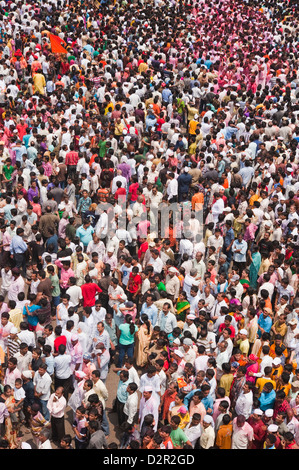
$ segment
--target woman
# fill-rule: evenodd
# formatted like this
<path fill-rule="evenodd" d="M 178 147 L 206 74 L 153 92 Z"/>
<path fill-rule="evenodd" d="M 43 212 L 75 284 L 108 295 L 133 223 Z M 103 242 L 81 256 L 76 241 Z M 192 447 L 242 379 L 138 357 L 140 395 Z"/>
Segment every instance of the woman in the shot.
<path fill-rule="evenodd" d="M 189 313 L 190 309 L 190 304 L 187 299 L 186 293 L 184 292 L 185 291 L 181 292 L 178 298 L 176 306 L 177 314 L 177 319 L 184 322 L 186 317 L 186 314 Z"/>
<path fill-rule="evenodd" d="M 258 356 L 254 355 L 255 354 L 250 354 L 248 358 L 248 364 L 246 367 L 246 373 L 245 378 L 246 376 L 246 381 L 251 382 L 254 384 L 256 379 L 256 378 L 253 374 L 258 372 L 259 368 Z"/>
<path fill-rule="evenodd" d="M 134 353 L 134 357 L 136 362 L 136 366 L 143 367 L 147 364 L 148 357 L 145 351 L 148 347 L 150 343 L 153 329 L 151 323 L 148 318 L 147 314 L 142 314 L 140 320 L 141 325 L 140 326 L 136 336 L 136 344 Z"/>
<path fill-rule="evenodd" d="M 257 280 L 259 276 L 259 272 L 262 260 L 261 255 L 260 253 L 257 245 L 254 245 L 253 248 L 252 252 L 248 251 L 249 258 L 251 262 L 249 269 L 249 274 L 250 286 L 255 289 L 257 289 Z"/>
<path fill-rule="evenodd" d="M 119 340 L 119 354 L 118 363 L 117 367 L 122 367 L 125 355 L 127 353 L 128 358 L 132 358 L 134 355 L 135 335 L 138 331 L 138 327 L 134 323 L 131 315 L 127 314 L 125 317 L 125 323 L 121 324 L 118 328 L 120 333 Z"/>
<path fill-rule="evenodd" d="M 16 405 L 15 401 L 12 387 L 9 385 L 5 385 L 3 391 L 3 392 L 0 396 L 0 402 L 5 404 L 10 416 L 5 419 L 5 438 L 9 441 L 10 449 L 14 449 L 17 448 L 17 431 L 16 427 L 18 420 L 16 413 L 15 414 L 16 409 Z"/>
<path fill-rule="evenodd" d="M 242 301 L 242 306 L 244 310 L 248 310 L 248 308 L 253 307 L 255 310 L 257 306 L 257 296 L 254 289 L 251 287 L 249 287 Z"/>
<path fill-rule="evenodd" d="M 171 420 L 171 419 L 174 415 L 178 415 L 181 419 L 179 426 L 183 430 L 190 420 L 190 416 L 188 411 L 184 404 L 184 400 L 185 394 L 181 393 L 183 392 L 178 392 L 174 400 L 170 405 L 169 408 L 168 417 L 168 421 L 170 424 Z"/>

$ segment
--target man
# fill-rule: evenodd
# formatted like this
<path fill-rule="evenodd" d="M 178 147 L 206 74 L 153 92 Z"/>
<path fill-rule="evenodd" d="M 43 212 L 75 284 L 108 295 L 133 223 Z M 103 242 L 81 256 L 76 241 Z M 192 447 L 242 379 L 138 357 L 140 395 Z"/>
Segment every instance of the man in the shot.
<path fill-rule="evenodd" d="M 24 234 L 24 229 L 20 227 L 18 227 L 16 231 L 16 235 L 12 238 L 10 246 L 10 250 L 11 256 L 13 259 L 15 263 L 15 265 L 18 269 L 22 269 L 23 273 L 26 274 L 26 253 L 28 248 L 26 243 L 25 242 L 22 237 Z"/>
<path fill-rule="evenodd" d="M 52 436 L 52 441 L 56 444 L 60 443 L 61 440 L 65 434 L 65 421 L 64 423 L 65 415 L 65 411 L 67 404 L 65 397 L 63 395 L 64 390 L 63 387 L 58 387 L 51 395 L 48 401 L 47 405 L 51 418 L 50 417 Z"/>
<path fill-rule="evenodd" d="M 170 267 L 166 276 L 165 287 L 166 287 L 166 291 L 170 298 L 173 302 L 176 302 L 178 298 L 180 290 L 180 282 L 177 276 L 178 272 L 178 270 L 174 267 Z"/>
<path fill-rule="evenodd" d="M 97 344 L 102 343 L 107 351 L 109 351 L 110 343 L 110 338 L 109 333 L 105 330 L 105 326 L 103 321 L 101 321 L 97 323 L 97 327 L 95 333 L 94 338 L 93 340 L 95 345 L 99 345 Z"/>
<path fill-rule="evenodd" d="M 251 413 L 252 408 L 253 404 L 253 394 L 252 390 L 254 385 L 250 382 L 246 382 L 243 386 L 242 392 L 241 392 L 236 401 L 235 410 L 236 414 L 238 415 L 242 415 L 247 419 L 248 419 Z"/>
<path fill-rule="evenodd" d="M 88 444 L 87 449 L 103 449 L 107 448 L 107 441 L 104 433 L 100 427 L 100 423 L 97 421 L 89 421 L 88 424 L 88 428 L 90 436 L 90 439 Z"/>
<path fill-rule="evenodd" d="M 146 294 L 146 299 L 141 308 L 140 315 L 140 316 L 145 313 L 147 315 L 150 322 L 153 327 L 156 326 L 157 322 L 158 314 L 158 310 L 155 304 L 154 303 L 154 296 L 151 294 Z"/>
<path fill-rule="evenodd" d="M 153 428 L 155 432 L 157 429 L 158 421 L 159 417 L 158 412 L 158 407 L 159 405 L 156 400 L 152 395 L 153 390 L 151 386 L 146 386 L 143 391 L 141 401 L 140 399 L 139 412 L 139 416 L 138 421 L 140 429 L 142 428 L 143 420 L 144 422 L 144 417 L 149 414 L 152 414 L 154 417 L 154 424 Z"/>
<path fill-rule="evenodd" d="M 189 363 L 193 365 L 192 366 L 194 365 L 196 357 L 196 353 L 194 349 L 193 348 L 193 342 L 191 338 L 185 338 L 183 341 L 182 347 L 179 348 L 183 354 L 183 360 L 187 363 L 185 364 Z"/>
<path fill-rule="evenodd" d="M 38 449 L 43 449 L 41 450 L 48 449 L 52 449 L 52 446 L 50 440 L 50 436 L 51 432 L 50 429 L 46 428 L 42 428 L 38 436 L 39 446 L 38 444 Z"/>
<path fill-rule="evenodd" d="M 251 447 L 251 443 L 254 437 L 254 432 L 250 424 L 246 420 L 245 416 L 240 415 L 233 419 L 233 430 L 232 445 L 232 449 L 247 449 Z"/>
<path fill-rule="evenodd" d="M 79 338 L 78 334 L 72 334 L 71 337 L 71 347 L 70 351 L 71 359 L 71 369 L 73 374 L 77 371 L 82 368 L 83 358 L 83 349 L 81 343 L 79 342 Z"/>
<path fill-rule="evenodd" d="M 254 436 L 252 442 L 251 449 L 262 449 L 265 438 L 267 433 L 267 429 L 262 419 L 263 413 L 263 411 L 259 409 L 254 409 L 252 414 L 250 416 L 247 421 L 251 426 L 252 427 L 254 432 Z"/>
<path fill-rule="evenodd" d="M 47 365 L 44 363 L 39 366 L 37 373 L 36 371 L 33 378 L 34 390 L 34 395 L 36 399 L 40 402 L 41 406 L 41 410 L 44 417 L 48 422 L 50 418 L 49 409 L 47 408 L 47 404 L 51 394 L 51 390 L 52 380 L 50 376 L 47 371 Z"/>
<path fill-rule="evenodd" d="M 67 401 L 72 385 L 71 381 L 72 377 L 72 373 L 71 366 L 72 358 L 70 354 L 66 354 L 66 347 L 64 344 L 60 344 L 58 348 L 58 355 L 54 359 L 54 385 L 56 390 L 60 386 L 62 386 L 64 390 L 64 396 Z"/>
<path fill-rule="evenodd" d="M 246 259 L 247 247 L 248 247 L 247 243 L 243 238 L 243 234 L 239 233 L 236 240 L 233 241 L 232 248 L 231 247 L 234 264 L 238 267 L 240 278 L 242 275 L 242 273 L 246 266 Z"/>
<path fill-rule="evenodd" d="M 100 378 L 100 371 L 98 370 L 93 370 L 91 374 L 91 379 L 93 383 L 93 390 L 98 396 L 103 406 L 103 411 L 102 428 L 106 436 L 110 435 L 109 434 L 109 425 L 106 414 L 106 402 L 108 398 L 108 391 L 105 385 Z"/>
<path fill-rule="evenodd" d="M 97 368 L 100 372 L 101 376 L 101 380 L 105 383 L 108 375 L 110 358 L 109 350 L 107 350 L 104 343 L 100 342 L 96 344 L 96 347 L 93 353 L 95 356 L 96 366 Z"/>
<path fill-rule="evenodd" d="M 122 370 L 118 373 L 119 375 L 119 381 L 117 389 L 115 404 L 114 406 L 118 417 L 118 422 L 120 427 L 125 421 L 124 408 L 128 397 L 128 393 L 127 389 L 129 384 L 129 375 L 128 371 L 124 370 Z"/>
<path fill-rule="evenodd" d="M 185 434 L 189 441 L 190 441 L 193 448 L 197 448 L 197 444 L 199 439 L 201 435 L 201 415 L 198 413 L 194 413 L 191 420 L 184 429 Z"/>
<path fill-rule="evenodd" d="M 162 308 L 162 311 L 160 315 L 158 320 L 157 325 L 160 326 L 160 330 L 165 332 L 166 334 L 170 334 L 177 325 L 177 321 L 176 316 L 172 313 L 170 311 L 171 306 L 169 302 L 165 302 Z"/>
<path fill-rule="evenodd" d="M 51 233 L 50 233 L 48 229 L 51 228 L 54 233 L 57 234 L 60 220 L 58 216 L 54 214 L 50 206 L 47 205 L 45 209 L 45 214 L 42 215 L 39 221 L 39 229 L 45 241 L 53 234 Z"/>
<path fill-rule="evenodd" d="M 124 406 L 123 411 L 125 417 L 125 421 L 130 424 L 136 423 L 135 422 L 138 410 L 138 400 L 139 402 L 138 394 L 137 392 L 138 388 L 137 384 L 133 382 L 130 382 L 127 387 L 127 390 L 128 396 Z"/>

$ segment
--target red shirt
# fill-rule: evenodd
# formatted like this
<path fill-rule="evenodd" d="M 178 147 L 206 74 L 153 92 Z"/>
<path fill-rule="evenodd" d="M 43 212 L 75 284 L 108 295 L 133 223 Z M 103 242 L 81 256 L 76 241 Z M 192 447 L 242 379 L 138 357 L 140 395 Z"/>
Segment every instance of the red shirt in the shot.
<path fill-rule="evenodd" d="M 79 159 L 78 152 L 74 151 L 71 151 L 67 153 L 65 159 L 65 164 L 68 165 L 74 166 L 77 165 Z"/>
<path fill-rule="evenodd" d="M 142 253 L 145 253 L 148 249 L 148 243 L 147 241 L 141 244 L 139 249 L 138 252 L 138 258 L 140 259 Z"/>
<path fill-rule="evenodd" d="M 137 190 L 139 186 L 139 183 L 132 183 L 129 187 L 129 193 L 131 193 L 131 201 L 137 201 Z"/>
<path fill-rule="evenodd" d="M 62 336 L 58 336 L 54 341 L 54 348 L 55 352 L 58 352 L 58 349 L 61 344 L 62 344 L 66 346 L 67 339 L 66 338 L 64 335 L 60 335 Z"/>
<path fill-rule="evenodd" d="M 118 200 L 119 198 L 120 202 L 127 200 L 126 199 L 126 189 L 121 187 L 122 188 L 118 188 L 115 193 L 115 199 Z"/>
<path fill-rule="evenodd" d="M 227 327 L 231 330 L 231 333 L 230 338 L 234 338 L 235 336 L 235 328 L 232 326 Z M 225 323 L 221 323 L 223 324 L 220 324 L 219 328 L 219 332 L 221 333 L 223 329 L 227 328 L 226 327 Z"/>
<path fill-rule="evenodd" d="M 140 275 L 138 274 L 134 275 L 131 273 L 130 272 L 128 284 L 128 288 L 129 292 L 133 294 L 137 292 L 139 287 L 142 283 L 142 279 Z"/>
<path fill-rule="evenodd" d="M 95 296 L 97 292 L 102 292 L 102 289 L 95 283 L 88 283 L 82 285 L 81 288 L 83 299 L 83 307 L 90 306 L 88 307 L 93 307 L 95 304 Z"/>

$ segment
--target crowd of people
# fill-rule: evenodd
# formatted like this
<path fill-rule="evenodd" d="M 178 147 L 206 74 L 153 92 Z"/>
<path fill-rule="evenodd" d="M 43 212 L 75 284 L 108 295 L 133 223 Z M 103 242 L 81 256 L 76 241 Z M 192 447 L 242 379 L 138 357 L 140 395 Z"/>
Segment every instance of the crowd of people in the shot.
<path fill-rule="evenodd" d="M 0 449 L 242 449 L 297 449 L 299 445 L 299 303 L 298 296 L 299 144 L 298 5 L 296 1 L 218 0 L 125 0 L 85 2 L 81 0 L 3 0 L 0 4 L 0 318 Z"/>

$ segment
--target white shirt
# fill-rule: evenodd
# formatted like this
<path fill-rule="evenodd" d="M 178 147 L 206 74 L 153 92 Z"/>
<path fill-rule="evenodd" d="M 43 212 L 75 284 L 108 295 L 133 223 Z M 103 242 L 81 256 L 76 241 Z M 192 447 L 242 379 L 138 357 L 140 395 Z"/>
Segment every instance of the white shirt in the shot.
<path fill-rule="evenodd" d="M 41 400 L 49 400 L 51 394 L 51 390 L 52 380 L 49 374 L 46 372 L 41 376 L 38 371 L 36 371 L 33 380 L 33 384 L 35 385 L 37 394 L 38 393 L 43 393 L 40 397 Z"/>
<path fill-rule="evenodd" d="M 247 392 L 249 393 L 244 394 L 244 392 L 241 392 L 241 393 L 237 399 L 235 407 L 235 412 L 236 410 L 237 415 L 244 415 L 246 419 L 248 419 L 252 411 L 253 401 L 253 396 L 252 391 Z"/>
<path fill-rule="evenodd" d="M 127 423 L 132 424 L 135 416 L 138 410 L 138 396 L 137 392 L 132 393 L 134 394 L 129 395 L 125 403 L 123 410 L 124 413 L 127 417 Z"/>

